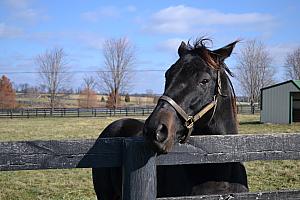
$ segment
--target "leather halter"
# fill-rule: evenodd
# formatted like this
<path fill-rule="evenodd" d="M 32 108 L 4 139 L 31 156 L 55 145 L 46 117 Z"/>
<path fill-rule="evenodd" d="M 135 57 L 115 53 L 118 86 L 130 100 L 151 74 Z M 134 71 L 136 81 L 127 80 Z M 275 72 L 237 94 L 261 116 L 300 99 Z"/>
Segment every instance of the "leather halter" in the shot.
<path fill-rule="evenodd" d="M 159 99 L 167 102 L 172 106 L 181 117 L 185 120 L 184 125 L 188 130 L 187 134 L 182 137 L 179 142 L 181 143 L 185 143 L 190 136 L 195 122 L 202 118 L 205 114 L 213 108 L 214 108 L 213 114 L 212 115 L 209 121 L 210 122 L 214 115 L 216 109 L 217 103 L 217 96 L 219 95 L 224 96 L 221 91 L 221 85 L 220 72 L 218 69 L 217 74 L 217 95 L 216 93 L 213 97 L 213 101 L 200 110 L 198 113 L 193 116 L 187 114 L 173 99 L 165 95 L 162 95 Z"/>

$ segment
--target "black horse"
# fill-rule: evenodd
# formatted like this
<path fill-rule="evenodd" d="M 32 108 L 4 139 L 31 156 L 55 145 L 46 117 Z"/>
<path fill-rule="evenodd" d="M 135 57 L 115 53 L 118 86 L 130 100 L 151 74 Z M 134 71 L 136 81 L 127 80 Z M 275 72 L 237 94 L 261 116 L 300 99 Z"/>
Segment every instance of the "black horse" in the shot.
<path fill-rule="evenodd" d="M 190 135 L 235 134 L 237 134 L 237 128 L 235 96 L 233 88 L 227 73 L 233 75 L 223 61 L 230 56 L 237 41 L 234 42 L 224 47 L 213 51 L 207 48 L 205 43 L 211 40 L 203 39 L 198 39 L 193 45 L 182 42 L 178 50 L 179 58 L 165 73 L 166 80 L 164 94 L 159 100 L 157 105 L 152 113 L 145 122 L 133 119 L 124 119 L 118 120 L 109 125 L 102 133 L 99 138 L 114 137 L 144 136 L 148 144 L 158 153 L 168 153 L 171 149 L 175 141 L 183 143 L 187 141 Z M 222 163 L 218 164 L 179 165 L 175 166 L 157 166 L 157 197 L 211 194 L 218 194 L 248 191 L 247 178 L 246 172 L 244 166 L 240 163 Z M 121 199 L 121 187 L 122 177 L 120 168 L 93 168 L 93 176 L 94 188 L 98 198 L 102 200 Z"/>

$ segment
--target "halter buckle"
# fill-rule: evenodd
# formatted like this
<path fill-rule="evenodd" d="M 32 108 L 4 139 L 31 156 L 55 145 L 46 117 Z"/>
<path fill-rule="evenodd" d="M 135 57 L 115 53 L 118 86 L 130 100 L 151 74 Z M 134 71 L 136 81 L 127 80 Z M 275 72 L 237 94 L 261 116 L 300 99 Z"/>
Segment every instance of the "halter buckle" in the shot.
<path fill-rule="evenodd" d="M 194 117 L 192 116 L 188 116 L 188 118 L 185 123 L 185 125 L 187 129 L 191 129 L 194 125 Z"/>

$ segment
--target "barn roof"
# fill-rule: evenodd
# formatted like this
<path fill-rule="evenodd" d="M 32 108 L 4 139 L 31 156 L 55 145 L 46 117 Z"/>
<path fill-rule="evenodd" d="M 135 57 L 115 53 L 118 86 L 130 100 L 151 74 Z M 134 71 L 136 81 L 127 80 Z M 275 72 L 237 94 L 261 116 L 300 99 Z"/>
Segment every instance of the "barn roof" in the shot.
<path fill-rule="evenodd" d="M 297 88 L 298 89 L 300 90 L 300 80 L 290 80 L 283 82 L 269 86 L 261 89 L 262 90 L 264 90 L 275 87 L 285 84 L 290 83 L 294 84 Z"/>
<path fill-rule="evenodd" d="M 293 81 L 297 86 L 299 90 L 300 88 L 300 80 L 293 80 Z"/>

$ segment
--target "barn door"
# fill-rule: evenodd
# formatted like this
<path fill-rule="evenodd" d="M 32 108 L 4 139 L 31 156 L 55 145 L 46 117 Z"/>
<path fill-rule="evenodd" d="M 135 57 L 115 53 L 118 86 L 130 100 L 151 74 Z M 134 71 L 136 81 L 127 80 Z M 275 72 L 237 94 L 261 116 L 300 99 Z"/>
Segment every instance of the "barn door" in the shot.
<path fill-rule="evenodd" d="M 296 92 L 298 93 L 293 93 L 292 96 L 292 121 L 295 122 L 300 122 L 300 92 Z"/>

